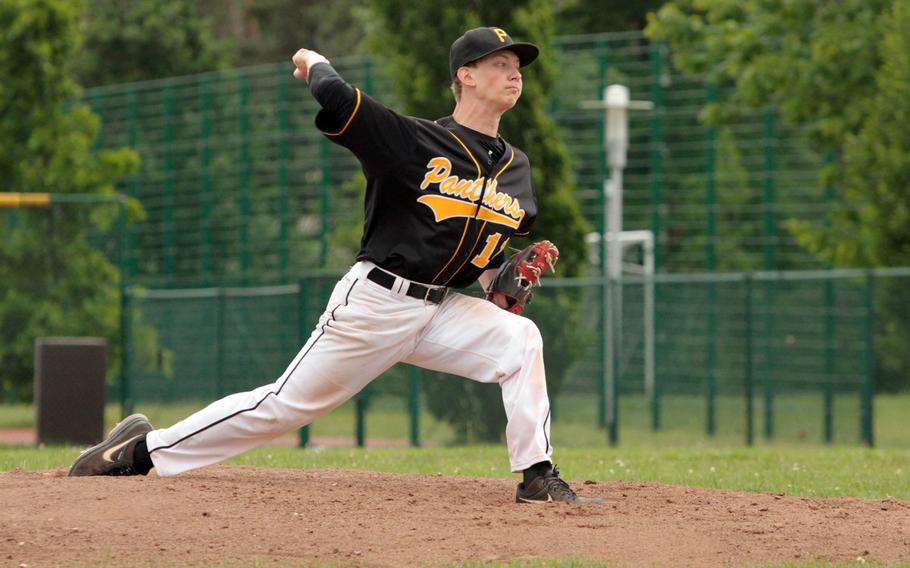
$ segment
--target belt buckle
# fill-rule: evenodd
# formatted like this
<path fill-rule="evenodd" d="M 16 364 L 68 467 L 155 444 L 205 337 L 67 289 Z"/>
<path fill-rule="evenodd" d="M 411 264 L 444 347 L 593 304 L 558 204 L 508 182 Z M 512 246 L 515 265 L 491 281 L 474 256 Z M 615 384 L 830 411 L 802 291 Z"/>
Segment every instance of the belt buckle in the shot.
<path fill-rule="evenodd" d="M 432 303 L 441 304 L 448 292 L 448 287 L 443 287 L 443 291 L 442 296 L 438 302 L 431 302 L 429 298 L 430 294 L 435 290 L 439 288 L 427 287 L 427 290 L 424 296 L 424 303 Z"/>

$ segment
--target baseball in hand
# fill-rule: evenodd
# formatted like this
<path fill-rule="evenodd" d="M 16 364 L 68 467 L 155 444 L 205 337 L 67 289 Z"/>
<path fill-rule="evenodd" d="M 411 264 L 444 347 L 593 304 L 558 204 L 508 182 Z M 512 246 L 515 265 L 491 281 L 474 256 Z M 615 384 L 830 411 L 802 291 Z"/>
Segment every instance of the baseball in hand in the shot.
<path fill-rule="evenodd" d="M 308 72 L 310 67 L 315 64 L 321 62 L 330 63 L 325 57 L 314 51 L 302 48 L 297 51 L 292 58 L 292 60 L 296 68 L 293 74 L 296 79 L 308 80 Z"/>

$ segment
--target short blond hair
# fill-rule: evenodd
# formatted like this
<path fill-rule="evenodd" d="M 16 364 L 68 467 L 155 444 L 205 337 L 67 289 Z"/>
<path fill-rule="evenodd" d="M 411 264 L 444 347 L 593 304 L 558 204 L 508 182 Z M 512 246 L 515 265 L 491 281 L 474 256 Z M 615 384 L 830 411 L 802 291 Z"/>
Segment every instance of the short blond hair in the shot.
<path fill-rule="evenodd" d="M 453 93 L 456 102 L 459 102 L 461 97 L 463 86 L 460 80 L 457 75 L 457 70 L 456 74 L 451 83 L 450 88 Z M 462 67 L 476 67 L 476 61 L 472 61 L 467 63 Z"/>

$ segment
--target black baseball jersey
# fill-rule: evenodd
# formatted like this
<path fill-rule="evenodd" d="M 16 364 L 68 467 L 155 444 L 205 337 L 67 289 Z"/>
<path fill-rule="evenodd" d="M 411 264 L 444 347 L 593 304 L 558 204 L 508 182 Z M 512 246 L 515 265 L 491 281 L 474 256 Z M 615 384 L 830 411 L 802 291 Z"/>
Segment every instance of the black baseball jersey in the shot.
<path fill-rule="evenodd" d="M 492 138 L 458 124 L 450 117 L 433 121 L 400 115 L 342 81 L 328 64 L 313 65 L 310 71 L 311 89 L 323 108 L 316 117 L 316 125 L 330 140 L 351 150 L 360 161 L 367 180 L 364 229 L 358 260 L 369 260 L 395 274 L 418 282 L 462 288 L 472 284 L 484 270 L 500 266 L 509 238 L 527 234 L 536 216 L 537 206 L 532 187 L 529 161 L 525 154 L 499 138 Z"/>

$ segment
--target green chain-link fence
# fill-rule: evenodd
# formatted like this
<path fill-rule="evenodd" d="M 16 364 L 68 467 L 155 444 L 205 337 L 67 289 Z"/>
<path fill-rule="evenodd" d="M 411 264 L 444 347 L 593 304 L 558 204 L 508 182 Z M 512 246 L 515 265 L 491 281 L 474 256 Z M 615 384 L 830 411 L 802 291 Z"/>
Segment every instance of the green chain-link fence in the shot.
<path fill-rule="evenodd" d="M 305 86 L 291 78 L 289 63 L 88 90 L 84 98 L 102 118 L 101 147 L 131 146 L 142 155 L 142 170 L 125 183 L 122 191 L 143 201 L 149 218 L 130 232 L 130 268 L 132 280 L 153 287 L 285 284 L 314 267 L 340 269 L 349 262 L 358 237 L 349 233 L 361 223 L 360 167 L 349 153 L 328 142 L 311 124 L 317 107 Z M 657 271 L 774 270 L 821 267 L 795 241 L 783 225 L 791 218 L 821 223 L 831 189 L 818 187 L 816 177 L 824 157 L 812 152 L 800 133 L 779 123 L 772 109 L 743 117 L 722 128 L 707 128 L 698 117 L 706 105 L 724 94 L 714 87 L 674 73 L 667 47 L 648 42 L 639 33 L 557 38 L 550 49 L 561 71 L 548 108 L 571 150 L 579 203 L 592 226 L 602 227 L 602 185 L 608 174 L 603 143 L 603 111 L 582 109 L 582 102 L 600 98 L 606 84 L 618 82 L 630 86 L 632 98 L 653 101 L 654 110 L 631 113 L 629 158 L 625 176 L 624 228 L 651 230 L 656 236 Z M 368 57 L 342 59 L 334 63 L 344 77 L 393 106 L 387 77 Z"/>
<path fill-rule="evenodd" d="M 707 127 L 699 118 L 706 105 L 726 95 L 723 89 L 674 72 L 669 50 L 634 33 L 556 38 L 550 47 L 560 72 L 548 109 L 570 148 L 581 210 L 593 227 L 603 230 L 603 183 L 606 178 L 603 111 L 583 109 L 582 102 L 600 98 L 606 84 L 625 83 L 634 99 L 653 101 L 654 110 L 631 113 L 623 227 L 650 230 L 655 236 L 654 320 L 642 318 L 646 286 L 633 279 L 623 280 L 622 331 L 614 394 L 604 380 L 603 327 L 599 306 L 605 292 L 602 280 L 562 281 L 540 292 L 564 288 L 576 294 L 589 342 L 555 401 L 555 424 L 578 420 L 602 426 L 614 415 L 621 430 L 695 427 L 694 432 L 740 439 L 798 439 L 871 442 L 871 378 L 874 365 L 874 288 L 867 277 L 850 273 L 750 272 L 824 268 L 797 244 L 784 225 L 792 218 L 821 224 L 833 190 L 816 183 L 826 157 L 813 152 L 799 132 L 779 122 L 772 108 L 744 116 L 722 127 Z M 88 90 L 83 98 L 103 120 L 99 147 L 132 146 L 142 157 L 141 171 L 122 184 L 122 192 L 141 201 L 149 218 L 127 231 L 124 270 L 131 283 L 131 323 L 125 329 L 127 373 L 111 394 L 132 402 L 206 400 L 275 379 L 308 335 L 333 281 L 324 271 L 338 271 L 350 263 L 358 243 L 362 204 L 358 163 L 349 153 L 329 143 L 311 124 L 317 107 L 303 84 L 293 80 L 288 63 Z M 383 69 L 367 57 L 334 61 L 344 78 L 395 107 Z M 415 374 L 400 372 L 378 382 L 374 393 L 388 392 L 416 407 Z M 653 321 L 655 379 L 646 385 L 646 345 L 645 321 Z M 878 277 L 901 280 L 905 274 L 882 274 Z M 544 326 L 544 337 L 561 331 Z"/>
<path fill-rule="evenodd" d="M 642 303 L 648 280 L 624 279 L 623 329 L 615 393 L 618 430 L 681 430 L 695 436 L 719 436 L 748 443 L 774 440 L 873 444 L 872 397 L 875 324 L 881 316 L 875 291 L 910 282 L 910 268 L 872 271 L 771 272 L 657 276 L 652 283 L 659 300 L 654 307 L 656 381 L 650 386 L 643 382 L 645 359 Z M 131 400 L 150 402 L 206 401 L 238 390 L 247 390 L 278 378 L 306 338 L 322 311 L 334 281 L 333 275 L 323 275 L 282 287 L 136 291 L 131 296 L 132 334 L 128 390 Z M 610 335 L 604 333 L 600 318 L 590 308 L 605 285 L 600 279 L 556 280 L 540 290 L 542 296 L 568 290 L 583 307 L 582 336 L 587 348 L 571 366 L 568 379 L 554 399 L 554 424 L 587 421 L 592 428 L 603 421 L 611 394 L 604 390 L 601 348 Z M 372 395 L 398 397 L 402 413 L 419 394 L 413 381 L 404 388 L 400 370 L 378 379 L 370 389 Z M 556 323 L 542 327 L 543 340 L 566 331 Z"/>

